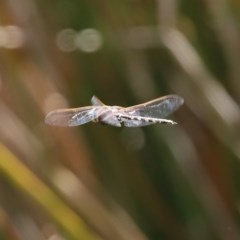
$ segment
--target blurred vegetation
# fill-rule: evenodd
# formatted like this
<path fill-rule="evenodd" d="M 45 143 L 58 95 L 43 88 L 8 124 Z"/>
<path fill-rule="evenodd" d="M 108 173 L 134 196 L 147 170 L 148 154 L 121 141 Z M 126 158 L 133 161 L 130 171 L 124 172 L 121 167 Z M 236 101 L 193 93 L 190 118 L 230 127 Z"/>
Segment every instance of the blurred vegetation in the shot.
<path fill-rule="evenodd" d="M 172 240 L 235 240 L 240 239 L 240 82 L 240 4 L 238 0 L 222 1 L 159 0 L 155 1 L 132 0 L 126 1 L 88 1 L 84 0 L 32 1 L 5 0 L 0 2 L 0 193 L 0 239 L 15 240 L 41 239 L 58 240 L 64 239 L 105 240 Z M 92 123 L 74 128 L 62 128 L 44 125 L 44 117 L 52 109 L 90 105 L 91 96 L 96 95 L 108 105 L 130 106 L 172 93 L 182 96 L 185 100 L 185 105 L 170 117 L 180 123 L 175 126 L 156 125 L 135 129 L 117 128 Z"/>

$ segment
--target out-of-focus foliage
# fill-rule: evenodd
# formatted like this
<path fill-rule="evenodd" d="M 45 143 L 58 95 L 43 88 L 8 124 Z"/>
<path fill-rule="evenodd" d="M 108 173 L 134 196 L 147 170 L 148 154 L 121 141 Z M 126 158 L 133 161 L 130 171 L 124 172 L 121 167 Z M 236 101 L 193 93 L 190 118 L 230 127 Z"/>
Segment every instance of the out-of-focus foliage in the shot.
<path fill-rule="evenodd" d="M 201 240 L 235 240 L 240 239 L 240 106 L 240 4 L 237 0 L 223 1 L 158 0 L 154 1 L 133 0 L 123 1 L 60 0 L 56 1 L 6 0 L 0 2 L 0 190 L 0 239 L 15 240 L 49 239 L 120 240 Z M 89 105 L 92 95 L 96 95 L 108 105 L 130 106 L 172 93 L 182 96 L 185 100 L 184 106 L 172 116 L 179 124 L 175 126 L 156 125 L 133 129 L 109 127 L 92 123 L 74 128 L 61 128 L 44 125 L 44 116 L 53 109 Z"/>

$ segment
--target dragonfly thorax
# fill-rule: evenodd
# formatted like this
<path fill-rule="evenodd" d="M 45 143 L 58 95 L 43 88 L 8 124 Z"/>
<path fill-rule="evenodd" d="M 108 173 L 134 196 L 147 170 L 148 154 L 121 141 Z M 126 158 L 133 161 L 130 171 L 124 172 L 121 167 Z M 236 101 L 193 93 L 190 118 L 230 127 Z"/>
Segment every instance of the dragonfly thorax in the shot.
<path fill-rule="evenodd" d="M 122 107 L 116 106 L 106 106 L 102 109 L 99 109 L 98 113 L 97 111 L 97 116 L 95 120 L 94 118 L 94 122 L 99 122 L 99 123 L 111 125 L 116 126 L 121 126 L 121 123 L 120 123 L 116 113 L 118 113 Z"/>

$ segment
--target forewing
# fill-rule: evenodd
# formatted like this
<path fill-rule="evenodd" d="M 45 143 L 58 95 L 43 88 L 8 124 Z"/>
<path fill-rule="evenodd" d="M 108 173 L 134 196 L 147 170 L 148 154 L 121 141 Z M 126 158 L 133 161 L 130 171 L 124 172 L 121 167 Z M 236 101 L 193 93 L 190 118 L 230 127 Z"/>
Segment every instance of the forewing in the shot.
<path fill-rule="evenodd" d="M 95 113 L 97 109 L 96 107 L 88 106 L 86 107 L 77 108 L 65 109 L 55 110 L 47 114 L 46 118 L 45 119 L 45 123 L 50 124 L 48 125 L 63 126 L 76 126 L 84 124 L 91 121 L 95 119 L 96 114 Z"/>
<path fill-rule="evenodd" d="M 91 101 L 92 105 L 97 106 L 105 106 L 105 105 L 98 97 L 94 96 L 91 98 Z"/>
<path fill-rule="evenodd" d="M 123 111 L 127 114 L 134 116 L 150 117 L 159 118 L 164 118 L 169 115 L 175 111 L 182 105 L 184 101 L 183 98 L 177 95 L 169 95 L 162 97 L 145 103 L 126 108 Z"/>

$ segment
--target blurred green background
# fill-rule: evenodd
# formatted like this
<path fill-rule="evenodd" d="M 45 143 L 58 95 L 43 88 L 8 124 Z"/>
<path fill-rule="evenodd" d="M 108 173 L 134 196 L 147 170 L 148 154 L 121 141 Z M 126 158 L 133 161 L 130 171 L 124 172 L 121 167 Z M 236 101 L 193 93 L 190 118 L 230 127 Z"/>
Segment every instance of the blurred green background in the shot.
<path fill-rule="evenodd" d="M 0 199 L 0 239 L 9 240 L 59 240 L 68 239 L 101 240 L 240 240 L 240 19 L 240 2 L 236 0 L 223 1 L 157 0 L 98 1 L 86 0 L 31 1 L 1 0 L 0 5 Z M 91 123 L 75 128 L 63 128 L 44 125 L 44 117 L 49 111 L 59 108 L 88 106 L 92 96 L 96 95 L 107 105 L 129 106 L 141 103 L 168 94 L 177 94 L 185 98 L 185 104 L 170 118 L 178 122 L 176 126 L 156 125 L 140 128 L 117 128 Z"/>

